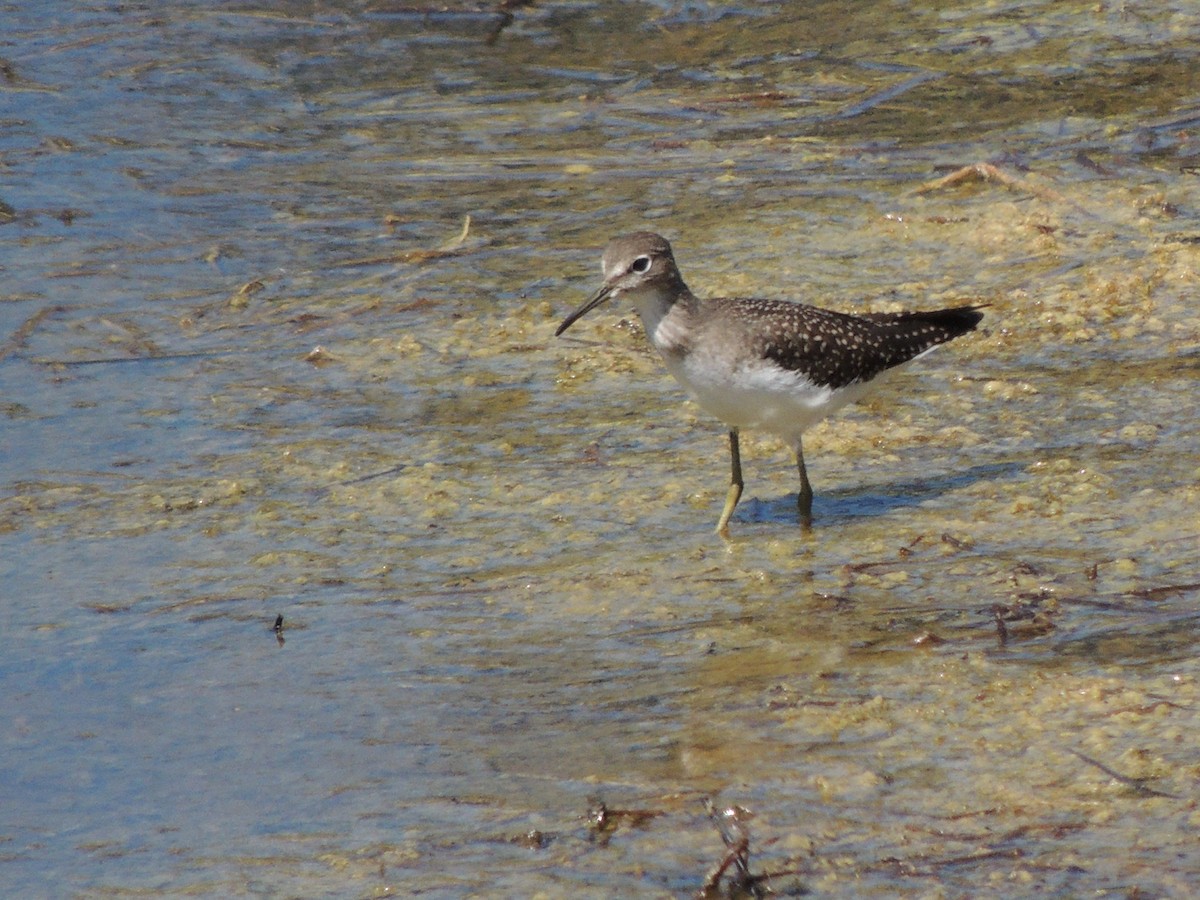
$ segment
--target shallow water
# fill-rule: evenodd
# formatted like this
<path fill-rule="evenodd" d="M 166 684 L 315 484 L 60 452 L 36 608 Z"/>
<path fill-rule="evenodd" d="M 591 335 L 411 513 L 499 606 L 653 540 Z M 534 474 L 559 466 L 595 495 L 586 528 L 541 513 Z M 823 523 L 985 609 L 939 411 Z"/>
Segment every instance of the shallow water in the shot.
<path fill-rule="evenodd" d="M 855 4 L 543 4 L 516 10 L 511 24 L 467 4 L 426 12 L 347 3 L 226 9 L 179 2 L 140 7 L 26 5 L 9 10 L 0 48 L 0 557 L 4 580 L 0 880 L 6 895 L 518 896 L 690 896 L 724 853 L 700 798 L 750 809 L 751 865 L 776 891 L 858 896 L 1187 895 L 1200 874 L 1196 834 L 1200 417 L 1196 293 L 1198 14 L 1189 3 Z M 796 528 L 794 466 L 779 441 L 751 433 L 742 440 L 748 486 L 728 546 L 712 533 L 729 473 L 724 430 L 687 401 L 652 356 L 628 308 L 598 311 L 556 341 L 553 328 L 597 283 L 600 248 L 611 235 L 642 226 L 665 232 L 696 291 L 787 296 L 853 310 L 986 301 L 985 327 L 898 374 L 871 399 L 805 436 L 817 527 Z M 986 160 L 1012 180 L 923 187 L 960 166 Z M 597 801 L 614 811 L 612 832 L 588 827 Z"/>

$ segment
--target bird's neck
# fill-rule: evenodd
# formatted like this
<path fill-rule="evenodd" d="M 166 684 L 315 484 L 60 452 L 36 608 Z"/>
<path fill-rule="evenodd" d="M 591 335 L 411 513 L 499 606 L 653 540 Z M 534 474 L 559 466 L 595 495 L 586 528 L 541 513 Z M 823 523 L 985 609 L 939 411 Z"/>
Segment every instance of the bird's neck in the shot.
<path fill-rule="evenodd" d="M 664 357 L 681 356 L 689 351 L 700 310 L 700 302 L 681 280 L 646 286 L 632 296 L 649 340 Z"/>

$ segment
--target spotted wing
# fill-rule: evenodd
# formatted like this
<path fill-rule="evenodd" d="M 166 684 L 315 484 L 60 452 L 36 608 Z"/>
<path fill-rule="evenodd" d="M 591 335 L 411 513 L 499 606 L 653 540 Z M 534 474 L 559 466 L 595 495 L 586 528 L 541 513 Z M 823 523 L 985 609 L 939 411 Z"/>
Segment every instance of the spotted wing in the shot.
<path fill-rule="evenodd" d="M 800 373 L 817 385 L 835 388 L 862 381 L 869 381 L 883 371 L 908 361 L 933 347 L 973 330 L 983 316 L 978 307 L 963 307 L 931 311 L 896 313 L 874 313 L 857 316 L 800 304 L 771 300 L 737 300 L 737 319 L 744 321 L 758 353 L 786 369 Z"/>

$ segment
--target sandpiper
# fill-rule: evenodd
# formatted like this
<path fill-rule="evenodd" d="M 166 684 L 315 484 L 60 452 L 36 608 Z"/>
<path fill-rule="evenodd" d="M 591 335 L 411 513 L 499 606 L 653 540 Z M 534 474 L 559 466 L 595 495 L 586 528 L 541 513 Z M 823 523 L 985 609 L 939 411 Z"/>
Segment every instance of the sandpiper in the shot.
<path fill-rule="evenodd" d="M 870 392 L 882 373 L 922 356 L 940 344 L 975 329 L 983 316 L 978 305 L 937 310 L 853 315 L 787 301 L 749 298 L 698 299 L 687 287 L 676 264 L 669 242 L 656 233 L 638 232 L 613 239 L 602 256 L 604 285 L 557 326 L 556 337 L 605 300 L 625 296 L 633 299 L 651 344 L 658 350 L 671 374 L 688 390 L 702 408 L 728 425 L 732 468 L 731 481 L 716 531 L 727 538 L 728 523 L 743 491 L 738 431 L 757 426 L 792 442 L 801 483 L 798 506 L 801 523 L 812 523 L 812 490 L 806 471 L 801 440 L 803 432 L 821 419 Z"/>

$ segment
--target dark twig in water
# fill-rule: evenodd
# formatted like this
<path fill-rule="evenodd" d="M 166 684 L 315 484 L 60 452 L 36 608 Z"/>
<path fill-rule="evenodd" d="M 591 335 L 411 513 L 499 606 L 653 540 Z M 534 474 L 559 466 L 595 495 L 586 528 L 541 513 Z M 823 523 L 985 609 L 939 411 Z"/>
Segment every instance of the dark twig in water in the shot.
<path fill-rule="evenodd" d="M 495 44 L 503 30 L 509 26 L 515 19 L 513 10 L 532 5 L 536 0 L 502 0 L 497 5 L 495 11 L 497 21 L 485 40 L 486 44 L 490 46 Z"/>
<path fill-rule="evenodd" d="M 1057 600 L 1052 593 L 1042 590 L 1017 594 L 1011 603 L 996 603 L 991 606 L 990 612 L 1001 649 L 1012 640 L 1021 640 L 1043 636 L 1056 629 L 1054 618 L 1057 608 Z"/>
<path fill-rule="evenodd" d="M 1187 594 L 1200 590 L 1200 582 L 1193 582 L 1184 584 L 1160 586 L 1160 587 L 1137 589 L 1130 592 L 1131 596 L 1149 600 L 1158 600 L 1168 596 Z"/>
<path fill-rule="evenodd" d="M 971 550 L 974 546 L 973 542 L 969 539 L 960 539 L 947 532 L 941 535 L 940 539 L 943 543 L 947 544 L 957 550 Z"/>
<path fill-rule="evenodd" d="M 1006 646 L 1008 641 L 1008 631 L 1003 616 L 1004 607 L 996 603 L 992 609 L 994 621 L 996 626 L 998 643 L 1000 647 Z"/>
<path fill-rule="evenodd" d="M 334 263 L 330 265 L 337 268 L 362 267 L 401 263 L 415 264 L 458 254 L 463 252 L 464 245 L 470 232 L 471 217 L 467 215 L 458 234 L 438 247 L 417 249 L 368 257 L 357 258 Z"/>
<path fill-rule="evenodd" d="M 1031 182 L 1027 179 L 1008 173 L 991 163 L 981 162 L 964 166 L 943 177 L 926 183 L 917 188 L 915 193 L 924 194 L 972 181 L 981 181 L 998 183 L 1012 190 L 1021 190 L 1046 201 L 1070 203 L 1064 196 L 1051 189 Z"/>
<path fill-rule="evenodd" d="M 640 827 L 650 820 L 664 814 L 661 810 L 609 808 L 600 797 L 590 797 L 587 816 L 590 833 L 593 840 L 599 843 L 606 844 L 611 836 L 622 823 L 635 828 Z"/>
<path fill-rule="evenodd" d="M 50 316 L 65 310 L 64 306 L 49 306 L 41 309 L 32 314 L 11 334 L 6 342 L 0 346 L 0 360 L 2 360 L 23 346 L 42 321 Z"/>
<path fill-rule="evenodd" d="M 1099 761 L 1071 748 L 1067 748 L 1068 751 L 1083 761 L 1093 766 L 1142 796 L 1154 796 L 1175 799 L 1181 799 L 1178 795 L 1160 791 L 1147 786 L 1147 782 L 1153 779 L 1132 777 L 1121 774 Z"/>
<path fill-rule="evenodd" d="M 1023 851 L 1017 848 L 1000 849 L 982 848 L 976 851 L 956 856 L 937 859 L 919 858 L 915 860 L 892 857 L 884 859 L 882 868 L 889 869 L 901 875 L 909 877 L 918 876 L 933 876 L 940 869 L 971 864 L 994 859 L 1021 859 L 1024 855 Z"/>
<path fill-rule="evenodd" d="M 919 71 L 919 72 L 900 82 L 878 91 L 864 99 L 854 103 L 839 112 L 836 117 L 840 119 L 852 118 L 863 114 L 882 104 L 890 102 L 901 95 L 930 81 L 946 77 L 945 73 L 931 70 Z"/>
<path fill-rule="evenodd" d="M 154 355 L 107 358 L 92 358 L 73 360 L 64 360 L 40 358 L 30 360 L 32 364 L 53 367 L 77 367 L 97 365 L 126 364 L 139 364 L 197 359 L 216 358 L 247 353 L 249 350 L 217 350 L 215 351 L 205 351 L 170 353 L 165 353 Z"/>
<path fill-rule="evenodd" d="M 726 854 L 706 879 L 697 897 L 702 898 L 712 897 L 719 889 L 721 879 L 732 866 L 735 873 L 728 886 L 732 894 L 741 891 L 752 893 L 755 897 L 765 895 L 769 890 L 764 886 L 770 875 L 752 875 L 749 870 L 750 836 L 746 823 L 752 814 L 742 807 L 733 806 L 717 811 L 709 798 L 704 798 L 703 803 L 707 814 L 718 830 L 727 849 Z"/>
<path fill-rule="evenodd" d="M 394 474 L 399 472 L 407 468 L 407 464 L 401 464 L 386 469 L 338 482 L 339 486 L 346 486 L 353 485 Z"/>

